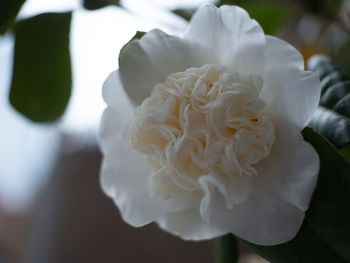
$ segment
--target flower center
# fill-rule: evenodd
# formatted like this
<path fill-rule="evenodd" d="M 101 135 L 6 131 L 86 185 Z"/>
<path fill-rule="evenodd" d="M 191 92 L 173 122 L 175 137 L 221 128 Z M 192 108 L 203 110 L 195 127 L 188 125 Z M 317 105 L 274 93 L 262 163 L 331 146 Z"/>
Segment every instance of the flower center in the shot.
<path fill-rule="evenodd" d="M 152 172 L 149 177 L 149 188 L 152 195 L 159 195 L 165 198 L 191 191 L 201 190 L 200 177 L 209 175 L 225 178 L 226 183 L 236 185 L 241 183 L 245 184 L 257 175 L 254 165 L 268 156 L 275 139 L 273 126 L 263 111 L 265 104 L 263 100 L 258 97 L 262 86 L 262 77 L 253 75 L 243 77 L 231 69 L 212 65 L 205 65 L 199 68 L 190 68 L 183 72 L 175 73 L 168 76 L 165 82 L 155 86 L 151 94 L 136 110 L 135 118 L 132 123 L 130 137 L 130 147 L 144 154 Z"/>

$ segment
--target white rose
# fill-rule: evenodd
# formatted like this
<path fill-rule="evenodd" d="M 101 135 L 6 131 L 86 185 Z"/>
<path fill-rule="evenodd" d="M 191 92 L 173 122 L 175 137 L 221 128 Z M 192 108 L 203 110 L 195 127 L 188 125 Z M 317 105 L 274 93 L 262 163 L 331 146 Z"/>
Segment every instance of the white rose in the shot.
<path fill-rule="evenodd" d="M 187 32 L 181 37 L 170 36 L 156 28 L 126 47 L 120 58 L 120 69 L 111 74 L 104 84 L 103 95 L 108 106 L 103 115 L 100 133 L 100 143 L 104 155 L 101 173 L 101 183 L 105 193 L 111 197 L 119 208 L 124 220 L 134 226 L 142 226 L 154 221 L 162 228 L 185 239 L 200 240 L 231 233 L 256 244 L 271 245 L 277 244 L 293 239 L 300 227 L 316 184 L 319 166 L 318 155 L 310 144 L 304 141 L 301 132 L 310 119 L 318 104 L 320 92 L 320 82 L 314 73 L 304 71 L 304 62 L 300 53 L 286 42 L 270 36 L 265 36 L 260 26 L 240 7 L 224 6 L 219 9 L 212 5 L 206 5 L 199 9 L 189 24 Z"/>

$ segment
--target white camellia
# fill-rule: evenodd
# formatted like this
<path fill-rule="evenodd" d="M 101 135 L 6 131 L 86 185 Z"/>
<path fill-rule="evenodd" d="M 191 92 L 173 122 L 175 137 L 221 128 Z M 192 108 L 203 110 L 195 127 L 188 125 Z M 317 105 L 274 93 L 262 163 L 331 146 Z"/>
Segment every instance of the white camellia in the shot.
<path fill-rule="evenodd" d="M 134 226 L 141 226 L 154 221 L 162 228 L 185 239 L 197 240 L 213 238 L 230 232 L 255 244 L 272 245 L 291 240 L 299 230 L 316 184 L 319 166 L 318 155 L 310 144 L 304 141 L 301 132 L 310 119 L 318 104 L 320 93 L 320 83 L 315 74 L 304 70 L 304 62 L 300 53 L 289 44 L 272 36 L 265 36 L 260 26 L 242 8 L 230 6 L 216 7 L 208 4 L 197 11 L 182 37 L 171 36 L 157 29 L 150 31 L 139 40 L 131 42 L 121 54 L 119 71 L 112 72 L 104 84 L 103 95 L 108 106 L 103 115 L 100 133 L 100 143 L 104 155 L 101 173 L 101 183 L 105 193 L 111 197 L 119 208 L 124 220 Z"/>

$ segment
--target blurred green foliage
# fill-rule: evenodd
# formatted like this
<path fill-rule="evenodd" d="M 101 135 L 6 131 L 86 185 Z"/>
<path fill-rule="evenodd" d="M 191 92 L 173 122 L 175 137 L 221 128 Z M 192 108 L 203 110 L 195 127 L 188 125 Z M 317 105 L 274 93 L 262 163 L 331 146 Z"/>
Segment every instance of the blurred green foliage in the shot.
<path fill-rule="evenodd" d="M 179 8 L 180 9 L 176 9 L 172 10 L 173 13 L 183 18 L 188 21 L 190 20 L 196 11 L 198 9 L 194 8 L 189 8 L 185 9 Z"/>
<path fill-rule="evenodd" d="M 49 122 L 57 120 L 63 113 L 68 102 L 71 92 L 71 68 L 69 46 L 69 36 L 71 17 L 71 12 L 67 13 L 46 13 L 18 22 L 14 28 L 15 38 L 15 44 L 13 74 L 10 95 L 10 101 L 14 108 L 31 120 L 37 122 Z"/>
<path fill-rule="evenodd" d="M 18 13 L 25 0 L 1 0 L 0 5 L 0 34 L 4 34 L 13 24 Z"/>
<path fill-rule="evenodd" d="M 215 239 L 214 240 L 214 250 L 215 262 L 218 263 L 234 263 L 238 262 L 238 254 L 239 254 L 237 242 L 236 238 L 231 234 L 228 234 Z"/>
<path fill-rule="evenodd" d="M 254 4 L 247 4 L 242 6 L 248 11 L 250 17 L 258 21 L 261 26 L 266 34 L 271 35 L 275 35 L 283 24 L 291 15 L 291 9 L 284 5 L 271 3 L 258 3 Z"/>
<path fill-rule="evenodd" d="M 237 5 L 243 8 L 249 13 L 250 17 L 258 21 L 261 26 L 266 34 L 273 35 L 277 33 L 277 31 L 290 16 L 291 16 L 292 10 L 291 6 L 286 5 L 277 1 L 269 0 L 265 1 L 257 0 L 220 0 L 217 5 L 219 6 L 224 5 Z"/>
<path fill-rule="evenodd" d="M 346 146 L 348 147 L 344 147 L 339 150 L 340 154 L 342 154 L 342 155 L 350 164 L 350 146 Z"/>
<path fill-rule="evenodd" d="M 350 40 L 348 40 L 340 49 L 336 55 L 335 56 L 335 61 L 345 68 L 349 73 L 350 71 Z"/>
<path fill-rule="evenodd" d="M 99 9 L 105 7 L 109 5 L 112 5 L 119 6 L 119 0 L 83 0 L 83 4 L 84 8 L 88 9 L 89 10 L 94 10 Z"/>
<path fill-rule="evenodd" d="M 283 24 L 291 15 L 291 9 L 284 5 L 279 3 L 268 1 L 263 1 L 265 2 L 255 0 L 245 1 L 224 0 L 217 2 L 216 6 L 229 5 L 237 5 L 242 7 L 249 13 L 250 17 L 258 21 L 261 26 L 266 34 L 272 35 L 276 34 L 278 30 Z M 197 9 L 189 8 L 187 9 L 176 9 L 172 10 L 173 13 L 189 21 Z"/>
<path fill-rule="evenodd" d="M 319 15 L 332 16 L 336 14 L 339 8 L 342 1 L 343 0 L 293 0 L 303 6 L 306 11 L 314 14 Z"/>

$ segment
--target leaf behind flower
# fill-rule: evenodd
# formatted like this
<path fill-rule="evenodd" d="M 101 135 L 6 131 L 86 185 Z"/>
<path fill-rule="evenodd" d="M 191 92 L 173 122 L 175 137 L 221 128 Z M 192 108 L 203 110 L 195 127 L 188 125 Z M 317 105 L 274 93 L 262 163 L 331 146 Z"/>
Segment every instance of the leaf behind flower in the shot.
<path fill-rule="evenodd" d="M 321 133 L 334 144 L 338 149 L 350 145 L 350 73 L 348 72 L 338 64 L 331 59 L 325 56 L 318 55 L 312 57 L 308 62 L 308 68 L 318 74 L 321 81 L 321 88 L 320 109 L 319 107 L 309 125 Z"/>
<path fill-rule="evenodd" d="M 110 5 L 119 6 L 120 6 L 119 0 L 83 0 L 83 4 L 84 8 L 85 8 L 89 10 L 96 10 Z"/>
<path fill-rule="evenodd" d="M 6 1 L 1 1 L 0 6 L 0 34 L 4 34 L 12 25 L 13 24 L 18 13 L 22 5 L 24 4 L 25 0 L 4 0 Z"/>
<path fill-rule="evenodd" d="M 350 164 L 342 157 L 334 146 L 328 142 L 326 138 L 307 126 L 303 131 L 304 139 L 310 143 L 318 153 L 320 158 L 320 171 L 317 185 L 304 221 L 302 226 L 295 238 L 292 240 L 283 244 L 272 246 L 261 246 L 242 241 L 249 249 L 273 263 L 313 263 L 330 262 L 335 263 L 350 262 L 350 174 Z"/>
<path fill-rule="evenodd" d="M 71 16 L 71 12 L 66 13 L 46 13 L 18 22 L 15 27 L 15 41 L 14 62 L 12 80 L 10 95 L 10 101 L 14 108 L 32 121 L 39 122 L 48 122 L 57 120 L 63 113 L 68 103 L 71 92 L 71 67 L 69 47 L 69 35 Z"/>

